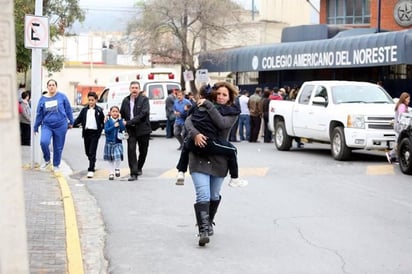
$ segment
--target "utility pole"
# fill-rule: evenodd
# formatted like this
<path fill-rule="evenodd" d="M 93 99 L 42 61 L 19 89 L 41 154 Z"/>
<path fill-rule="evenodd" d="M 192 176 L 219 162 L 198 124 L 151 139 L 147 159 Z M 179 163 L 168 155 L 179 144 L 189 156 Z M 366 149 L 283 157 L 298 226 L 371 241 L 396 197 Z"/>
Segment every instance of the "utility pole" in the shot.
<path fill-rule="evenodd" d="M 40 164 L 41 160 L 40 155 L 40 139 L 39 135 L 34 135 L 33 125 L 36 117 L 36 113 L 38 102 L 42 94 L 42 48 L 32 48 L 32 58 L 31 81 L 32 109 L 31 115 L 32 119 L 32 139 L 31 163 L 31 167 L 34 167 L 35 163 Z M 43 4 L 42 0 L 35 0 L 35 16 L 43 16 Z"/>
<path fill-rule="evenodd" d="M 252 5 L 251 9 L 252 15 L 252 21 L 256 20 L 255 19 L 255 0 L 252 0 Z"/>

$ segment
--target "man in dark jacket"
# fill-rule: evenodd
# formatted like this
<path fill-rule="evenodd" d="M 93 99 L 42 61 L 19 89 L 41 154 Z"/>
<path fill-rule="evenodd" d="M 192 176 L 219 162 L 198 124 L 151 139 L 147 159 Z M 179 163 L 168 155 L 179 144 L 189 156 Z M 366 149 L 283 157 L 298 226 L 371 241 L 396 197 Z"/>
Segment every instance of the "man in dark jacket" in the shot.
<path fill-rule="evenodd" d="M 84 142 L 85 152 L 88 158 L 89 162 L 87 177 L 90 178 L 94 177 L 96 158 L 96 153 L 100 136 L 104 127 L 104 120 L 105 116 L 102 108 L 96 105 L 98 95 L 92 91 L 88 93 L 88 106 L 84 107 L 80 112 L 79 115 L 74 122 L 73 126 L 82 125 L 82 135 Z"/>
<path fill-rule="evenodd" d="M 176 98 L 175 94 L 176 92 L 177 91 L 173 89 L 168 91 L 169 94 L 167 98 L 166 97 L 165 108 L 167 120 L 166 127 L 166 138 L 173 138 L 174 136 L 173 130 L 174 128 L 174 123 L 176 118 L 174 112 L 174 102 Z"/>
<path fill-rule="evenodd" d="M 132 81 L 129 87 L 130 95 L 124 98 L 121 105 L 120 113 L 129 135 L 127 142 L 128 161 L 130 172 L 130 176 L 129 181 L 133 181 L 137 180 L 139 175 L 142 175 L 142 169 L 145 162 L 149 146 L 150 134 L 152 132 L 149 118 L 150 112 L 149 99 L 140 92 L 140 85 L 138 81 Z M 139 154 L 138 159 L 136 152 L 136 144 L 139 148 Z"/>

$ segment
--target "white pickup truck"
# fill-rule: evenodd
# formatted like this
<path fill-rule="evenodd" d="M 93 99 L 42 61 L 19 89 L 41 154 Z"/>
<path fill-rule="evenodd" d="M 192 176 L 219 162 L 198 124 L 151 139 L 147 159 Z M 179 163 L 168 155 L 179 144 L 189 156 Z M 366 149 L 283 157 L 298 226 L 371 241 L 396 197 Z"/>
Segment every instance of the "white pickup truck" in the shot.
<path fill-rule="evenodd" d="M 274 133 L 274 141 L 278 150 L 289 150 L 292 145 L 293 137 L 301 137 L 313 142 L 330 143 L 332 156 L 336 160 L 344 161 L 349 159 L 353 149 L 376 150 L 390 149 L 395 143 L 396 139 L 393 127 L 394 109 L 395 105 L 390 95 L 381 87 L 372 83 L 348 81 L 308 81 L 303 84 L 295 101 L 283 101 L 271 100 L 269 107 L 269 127 Z"/>

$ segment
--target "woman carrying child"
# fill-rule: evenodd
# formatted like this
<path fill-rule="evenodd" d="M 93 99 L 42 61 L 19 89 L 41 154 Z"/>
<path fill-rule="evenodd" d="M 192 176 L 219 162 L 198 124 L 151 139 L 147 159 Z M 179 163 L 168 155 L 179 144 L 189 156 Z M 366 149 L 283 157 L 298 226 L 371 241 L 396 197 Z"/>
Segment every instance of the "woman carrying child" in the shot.
<path fill-rule="evenodd" d="M 120 111 L 118 106 L 112 106 L 109 113 L 109 117 L 105 123 L 104 128 L 106 139 L 104 150 L 104 160 L 109 162 L 109 180 L 114 180 L 114 177 L 120 177 L 120 164 L 123 159 L 123 147 L 122 140 L 118 138 L 118 132 L 125 132 L 125 127 L 123 121 L 120 117 Z"/>
<path fill-rule="evenodd" d="M 194 141 L 190 138 L 186 139 L 177 165 L 178 173 L 176 184 L 179 185 L 184 185 L 184 175 L 187 170 L 187 167 L 189 159 L 189 151 L 199 154 L 216 154 L 226 156 L 228 160 L 228 166 L 231 177 L 229 184 L 232 187 L 242 187 L 248 184 L 246 180 L 239 178 L 239 175 L 237 159 L 237 149 L 227 139 L 219 137 L 219 130 L 226 129 L 227 125 L 222 118 L 224 116 L 237 116 L 241 113 L 239 107 L 235 104 L 218 104 L 216 99 L 217 93 L 210 85 L 205 85 L 200 88 L 199 93 L 200 99 L 197 100 L 197 104 L 188 113 L 191 117 L 191 121 L 194 127 L 202 134 L 206 137 L 206 143 L 204 147 L 195 146 Z"/>
<path fill-rule="evenodd" d="M 199 154 L 192 151 L 189 154 L 189 167 L 193 183 L 195 188 L 196 200 L 194 205 L 195 213 L 199 231 L 199 245 L 202 246 L 210 242 L 209 236 L 213 235 L 213 221 L 221 200 L 220 190 L 224 179 L 228 172 L 228 165 L 227 156 L 215 153 L 207 154 Z M 225 105 L 229 106 L 233 105 L 237 92 L 233 85 L 227 82 L 219 82 L 214 85 L 213 89 L 216 93 L 216 103 L 220 105 Z M 207 146 L 207 136 L 203 134 L 193 125 L 191 115 L 186 120 L 185 125 L 187 129 L 189 138 L 191 138 L 196 146 L 201 148 Z M 238 115 L 227 115 L 221 117 L 222 126 L 218 129 L 217 133 L 218 137 L 227 140 L 231 128 L 235 122 Z M 208 101 L 200 100 L 197 105 L 207 104 Z M 209 110 L 216 110 L 217 114 L 220 115 L 216 109 L 212 106 Z"/>

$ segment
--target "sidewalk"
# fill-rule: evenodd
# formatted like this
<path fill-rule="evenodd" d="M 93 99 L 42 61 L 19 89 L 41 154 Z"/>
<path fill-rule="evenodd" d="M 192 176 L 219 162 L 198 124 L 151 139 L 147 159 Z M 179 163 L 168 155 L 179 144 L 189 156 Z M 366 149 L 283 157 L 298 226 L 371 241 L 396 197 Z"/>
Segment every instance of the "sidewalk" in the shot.
<path fill-rule="evenodd" d="M 28 253 L 30 273 L 77 274 L 82 273 L 73 273 L 73 261 L 79 260 L 83 273 L 107 273 L 107 263 L 104 258 L 103 252 L 105 235 L 104 226 L 99 209 L 94 198 L 87 190 L 86 186 L 80 182 L 70 178 L 71 170 L 66 164 L 62 163 L 62 177 L 58 178 L 50 171 L 41 171 L 35 168 L 31 170 L 30 163 L 30 147 L 22 146 L 23 180 L 25 203 Z M 71 213 L 67 201 L 74 203 L 73 218 L 67 218 Z M 72 232 L 78 233 L 79 237 L 73 237 Z M 81 247 L 81 252 L 75 248 L 76 244 Z M 64 192 L 64 199 L 61 197 Z"/>

